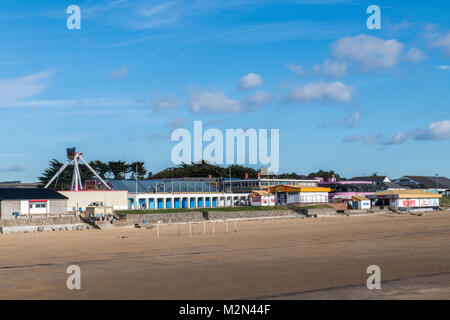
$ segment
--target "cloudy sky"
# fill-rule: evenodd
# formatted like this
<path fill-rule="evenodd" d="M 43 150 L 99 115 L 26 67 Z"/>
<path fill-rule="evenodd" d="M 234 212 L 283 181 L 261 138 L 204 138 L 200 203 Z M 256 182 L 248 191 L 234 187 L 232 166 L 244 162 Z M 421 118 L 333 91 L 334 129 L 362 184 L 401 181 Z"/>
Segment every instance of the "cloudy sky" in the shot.
<path fill-rule="evenodd" d="M 320 169 L 332 169 L 347 177 L 377 172 L 395 178 L 406 174 L 450 176 L 448 161 L 450 154 L 450 1 L 430 1 L 425 8 L 423 1 L 307 0 L 223 0 L 172 1 L 108 0 L 101 1 L 25 0 L 2 0 L 0 5 L 0 180 L 35 181 L 52 157 L 64 161 L 66 147 L 75 146 L 86 155 L 86 159 L 144 161 L 153 172 L 172 165 L 170 133 L 177 128 L 193 129 L 193 120 L 202 120 L 205 128 L 231 129 L 236 128 L 272 128 L 280 130 L 280 172 L 308 173 Z M 372 4 L 381 6 L 382 30 L 368 30 L 366 8 Z M 68 30 L 66 7 L 75 3 L 81 7 L 81 30 Z"/>

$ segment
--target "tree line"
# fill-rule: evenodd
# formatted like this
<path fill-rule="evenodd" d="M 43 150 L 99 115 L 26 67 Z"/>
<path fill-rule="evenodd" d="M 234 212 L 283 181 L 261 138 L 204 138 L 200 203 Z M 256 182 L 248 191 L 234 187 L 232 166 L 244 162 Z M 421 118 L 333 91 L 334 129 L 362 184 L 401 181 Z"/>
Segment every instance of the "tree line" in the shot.
<path fill-rule="evenodd" d="M 134 162 L 128 163 L 124 161 L 115 161 L 103 162 L 99 160 L 89 162 L 89 165 L 104 179 L 137 179 L 141 180 L 146 179 L 167 179 L 185 177 L 206 178 L 210 176 L 216 178 L 234 178 L 243 179 L 247 173 L 250 180 L 251 179 L 257 178 L 259 171 L 253 168 L 238 165 L 222 166 L 214 165 L 204 161 L 198 163 L 182 164 L 164 169 L 154 174 L 146 169 L 144 162 Z M 308 175 L 302 175 L 295 173 L 290 173 L 280 174 L 272 177 L 283 179 L 310 179 L 316 177 L 335 177 L 340 179 L 340 176 L 332 170 L 328 171 L 319 170 L 321 171 L 311 173 Z M 49 162 L 49 167 L 45 169 L 39 178 L 39 182 L 44 186 L 54 176 L 63 164 L 59 161 L 54 159 Z M 69 165 L 54 183 L 57 188 L 66 187 L 70 185 L 72 178 L 74 165 Z M 82 181 L 94 179 L 95 178 L 91 171 L 85 166 L 80 164 L 79 168 Z"/>
<path fill-rule="evenodd" d="M 103 162 L 99 160 L 91 161 L 88 164 L 104 179 L 133 179 L 137 178 L 142 180 L 143 179 L 152 177 L 152 173 L 146 170 L 144 162 L 136 162 L 128 163 L 124 161 L 115 161 Z M 63 163 L 53 158 L 48 165 L 50 166 L 43 171 L 40 177 L 38 177 L 40 183 L 43 185 L 47 184 L 58 171 L 62 167 Z M 65 187 L 71 184 L 74 166 L 73 164 L 70 164 L 59 176 L 55 183 L 57 187 Z M 80 163 L 79 168 L 82 181 L 95 179 L 94 174 L 84 165 Z"/>

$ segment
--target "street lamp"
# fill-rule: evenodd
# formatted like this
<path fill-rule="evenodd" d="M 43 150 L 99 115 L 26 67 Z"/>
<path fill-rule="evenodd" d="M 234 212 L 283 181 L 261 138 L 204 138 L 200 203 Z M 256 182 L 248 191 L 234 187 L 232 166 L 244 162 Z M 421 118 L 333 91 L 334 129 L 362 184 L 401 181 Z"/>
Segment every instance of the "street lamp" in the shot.
<path fill-rule="evenodd" d="M 439 193 L 439 174 L 435 174 L 436 178 L 436 187 L 438 188 L 436 188 L 438 195 Z"/>

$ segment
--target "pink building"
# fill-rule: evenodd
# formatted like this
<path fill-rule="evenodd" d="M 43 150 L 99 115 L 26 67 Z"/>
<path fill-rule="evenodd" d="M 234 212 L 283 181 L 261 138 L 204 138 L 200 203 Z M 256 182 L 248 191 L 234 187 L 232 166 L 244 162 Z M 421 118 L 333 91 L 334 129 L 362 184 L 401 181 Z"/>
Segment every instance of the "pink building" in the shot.
<path fill-rule="evenodd" d="M 325 178 L 317 177 L 315 178 L 318 182 L 318 186 L 331 188 L 331 192 L 329 194 L 329 200 L 337 199 L 341 199 L 346 202 L 351 201 L 353 196 L 365 196 L 376 193 L 376 187 L 374 181 L 359 181 L 347 180 L 337 181 L 336 178 Z"/>

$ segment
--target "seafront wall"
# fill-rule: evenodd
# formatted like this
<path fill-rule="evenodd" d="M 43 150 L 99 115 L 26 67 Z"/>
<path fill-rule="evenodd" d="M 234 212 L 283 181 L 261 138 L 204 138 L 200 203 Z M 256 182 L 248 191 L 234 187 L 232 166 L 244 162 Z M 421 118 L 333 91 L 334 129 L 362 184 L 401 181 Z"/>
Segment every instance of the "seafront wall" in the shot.
<path fill-rule="evenodd" d="M 127 214 L 126 219 L 131 222 L 138 224 L 145 222 L 150 224 L 163 223 L 170 223 L 191 222 L 210 220 L 244 219 L 259 218 L 268 218 L 272 217 L 279 218 L 284 217 L 289 218 L 302 216 L 297 213 L 290 210 L 259 211 L 206 211 L 176 213 L 132 214 Z"/>
<path fill-rule="evenodd" d="M 82 230 L 90 229 L 91 227 L 83 222 L 78 216 L 69 216 L 65 217 L 43 217 L 21 218 L 9 220 L 0 220 L 0 233 L 4 234 L 7 233 L 17 233 L 34 232 L 57 231 Z"/>

